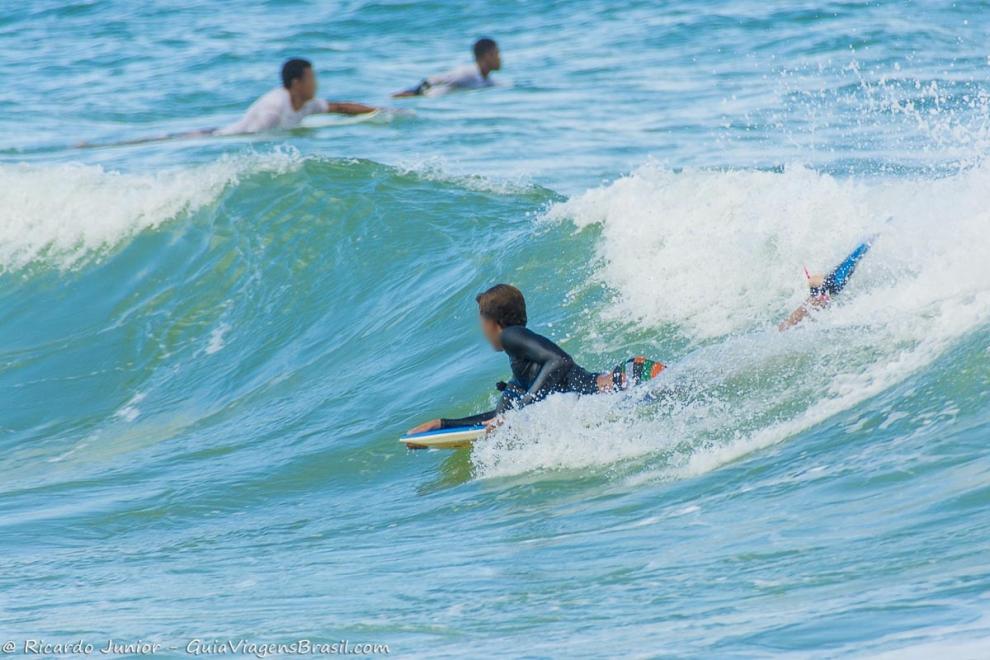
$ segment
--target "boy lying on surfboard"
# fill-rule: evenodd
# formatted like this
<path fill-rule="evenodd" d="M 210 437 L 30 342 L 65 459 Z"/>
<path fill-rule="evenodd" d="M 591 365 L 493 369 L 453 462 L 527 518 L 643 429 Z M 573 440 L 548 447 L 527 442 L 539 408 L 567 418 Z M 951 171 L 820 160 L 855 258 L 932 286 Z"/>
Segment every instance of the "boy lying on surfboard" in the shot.
<path fill-rule="evenodd" d="M 631 358 L 608 372 L 593 373 L 578 365 L 570 355 L 549 339 L 528 329 L 526 307 L 523 295 L 516 287 L 506 284 L 498 284 L 477 296 L 481 328 L 484 335 L 496 351 L 505 352 L 509 358 L 513 378 L 507 383 L 502 381 L 496 385 L 502 394 L 495 409 L 467 417 L 455 419 L 434 419 L 408 430 L 409 435 L 450 428 L 483 425 L 490 429 L 498 425 L 501 416 L 510 409 L 519 408 L 540 400 L 552 393 L 575 392 L 583 394 L 591 394 L 621 390 L 652 379 L 663 371 L 664 364 L 639 356 Z"/>
<path fill-rule="evenodd" d="M 623 390 L 655 378 L 665 369 L 665 364 L 639 356 L 633 357 L 609 371 L 598 373 L 590 372 L 576 363 L 572 357 L 552 341 L 528 329 L 526 307 L 523 295 L 515 286 L 499 284 L 476 296 L 482 332 L 496 351 L 505 352 L 509 358 L 513 377 L 510 381 L 496 384 L 502 394 L 495 409 L 467 417 L 454 419 L 444 418 L 428 421 L 409 430 L 402 440 L 412 447 L 427 446 L 411 440 L 410 436 L 448 429 L 471 427 L 492 429 L 500 423 L 501 416 L 510 409 L 519 408 L 540 400 L 553 393 L 571 392 L 593 394 Z M 827 275 L 813 276 L 807 273 L 810 290 L 809 298 L 778 326 L 782 332 L 799 323 L 814 310 L 828 307 L 832 297 L 844 289 L 859 262 L 872 246 L 875 236 L 859 244 L 848 257 Z"/>

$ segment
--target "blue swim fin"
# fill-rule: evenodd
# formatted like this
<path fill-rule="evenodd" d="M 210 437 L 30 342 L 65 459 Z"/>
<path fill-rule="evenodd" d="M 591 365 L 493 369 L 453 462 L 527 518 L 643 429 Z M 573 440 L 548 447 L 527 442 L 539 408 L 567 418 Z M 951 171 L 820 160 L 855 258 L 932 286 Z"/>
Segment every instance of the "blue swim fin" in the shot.
<path fill-rule="evenodd" d="M 811 295 L 814 297 L 835 295 L 842 291 L 850 279 L 860 261 L 869 251 L 880 234 L 874 234 L 856 246 L 850 254 L 824 278 L 822 284 L 816 287 L 811 287 Z"/>

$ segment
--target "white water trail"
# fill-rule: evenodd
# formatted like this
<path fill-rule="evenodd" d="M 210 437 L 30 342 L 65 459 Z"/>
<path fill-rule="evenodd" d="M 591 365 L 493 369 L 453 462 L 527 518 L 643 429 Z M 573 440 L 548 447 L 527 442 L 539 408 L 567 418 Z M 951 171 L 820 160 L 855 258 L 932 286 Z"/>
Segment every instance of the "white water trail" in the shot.
<path fill-rule="evenodd" d="M 615 295 L 600 311 L 599 323 L 629 322 L 645 333 L 673 327 L 690 348 L 683 354 L 654 356 L 675 363 L 660 383 L 679 388 L 676 396 L 663 405 L 635 405 L 616 397 L 560 396 L 511 416 L 506 428 L 474 449 L 472 459 L 479 477 L 504 476 L 536 470 L 603 468 L 631 459 L 645 460 L 657 469 L 640 473 L 648 478 L 683 478 L 712 470 L 751 452 L 784 441 L 883 392 L 933 364 L 961 338 L 990 320 L 990 285 L 983 274 L 990 259 L 990 168 L 980 167 L 940 179 L 843 180 L 796 166 L 781 173 L 700 171 L 671 172 L 649 163 L 626 177 L 550 208 L 544 221 L 573 223 L 578 231 L 594 226 L 599 230 L 597 280 Z M 824 272 L 842 259 L 863 236 L 878 231 L 882 235 L 836 303 L 796 330 L 780 335 L 773 326 L 806 295 L 802 265 Z"/>

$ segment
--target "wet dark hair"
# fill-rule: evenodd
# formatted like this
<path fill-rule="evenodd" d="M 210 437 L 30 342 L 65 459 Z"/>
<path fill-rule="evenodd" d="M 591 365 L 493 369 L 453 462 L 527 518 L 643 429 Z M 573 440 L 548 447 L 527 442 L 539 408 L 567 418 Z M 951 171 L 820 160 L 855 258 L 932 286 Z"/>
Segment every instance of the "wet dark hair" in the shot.
<path fill-rule="evenodd" d="M 302 59 L 290 59 L 283 64 L 281 75 L 283 85 L 286 89 L 290 88 L 293 80 L 302 78 L 306 70 L 312 68 L 312 64 L 308 60 Z"/>
<path fill-rule="evenodd" d="M 525 326 L 527 322 L 526 304 L 523 295 L 519 289 L 511 285 L 505 284 L 498 284 L 476 296 L 480 314 L 504 327 L 517 325 Z"/>
<path fill-rule="evenodd" d="M 498 48 L 498 47 L 495 41 L 489 38 L 481 38 L 475 42 L 473 48 L 474 56 L 476 60 L 480 59 L 488 53 Z"/>

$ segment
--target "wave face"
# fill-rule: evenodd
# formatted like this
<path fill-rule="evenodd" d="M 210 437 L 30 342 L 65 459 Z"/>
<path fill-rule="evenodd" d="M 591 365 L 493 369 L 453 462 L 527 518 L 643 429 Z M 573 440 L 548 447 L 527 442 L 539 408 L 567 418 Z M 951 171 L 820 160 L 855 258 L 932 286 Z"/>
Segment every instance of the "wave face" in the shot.
<path fill-rule="evenodd" d="M 986 586 L 975 553 L 983 550 L 985 489 L 990 294 L 979 275 L 990 250 L 983 236 L 988 171 L 978 169 L 941 179 L 850 181 L 796 167 L 780 172 L 668 171 L 652 165 L 568 200 L 544 189 L 400 170 L 364 161 L 315 159 L 277 152 L 136 178 L 87 165 L 46 171 L 69 182 L 58 194 L 36 194 L 8 224 L 3 280 L 0 389 L 4 392 L 4 527 L 14 598 L 34 605 L 10 620 L 14 630 L 84 630 L 176 638 L 190 611 L 208 621 L 218 606 L 230 615 L 229 634 L 257 615 L 283 634 L 298 630 L 299 607 L 273 605 L 270 594 L 323 611 L 329 628 L 409 640 L 443 629 L 413 631 L 364 607 L 394 590 L 398 573 L 421 575 L 397 609 L 431 607 L 433 583 L 472 593 L 478 601 L 445 595 L 443 609 L 462 623 L 497 615 L 512 622 L 531 598 L 592 612 L 597 590 L 634 629 L 594 638 L 615 643 L 677 632 L 687 648 L 711 644 L 710 621 L 728 593 L 752 600 L 715 639 L 743 634 L 742 647 L 814 645 L 821 624 L 855 631 L 848 615 L 881 598 L 911 602 L 915 618 L 890 617 L 881 627 L 892 637 L 939 619 L 967 639 L 971 601 Z M 514 415 L 496 437 L 467 454 L 408 454 L 396 448 L 395 435 L 424 415 L 468 413 L 489 405 L 506 365 L 475 338 L 473 294 L 490 283 L 494 271 L 526 290 L 534 323 L 591 368 L 605 368 L 638 351 L 672 363 L 661 384 L 677 393 L 657 404 L 633 396 L 556 397 Z M 781 336 L 772 325 L 801 299 L 801 264 L 831 265 L 866 232 L 881 236 L 839 304 L 798 330 Z M 35 582 L 66 565 L 81 578 L 57 577 L 59 600 L 36 602 Z M 141 607 L 108 621 L 79 603 L 137 601 Z M 676 603 L 691 625 L 646 614 L 644 599 Z M 47 168 L 16 166 L 1 172 L 26 190 Z M 206 595 L 196 586 L 213 581 L 229 585 Z M 578 562 L 581 577 L 558 567 Z"/>
<path fill-rule="evenodd" d="M 0 621 L 8 638 L 158 640 L 177 656 L 191 639 L 383 641 L 397 654 L 439 657 L 591 655 L 981 657 L 988 647 L 990 346 L 988 106 L 985 90 L 987 15 L 977 3 L 946 6 L 767 3 L 610 3 L 590 1 L 559 3 L 336 3 L 287 21 L 285 4 L 232 3 L 203 12 L 156 4 L 41 2 L 0 11 L 1 70 L 15 88 L 39 84 L 41 95 L 12 98 L 0 122 Z M 671 365 L 656 385 L 667 395 L 556 396 L 509 416 L 503 428 L 471 452 L 407 452 L 395 438 L 424 418 L 470 414 L 491 406 L 508 365 L 478 337 L 474 294 L 500 280 L 525 290 L 533 328 L 553 338 L 589 369 L 604 369 L 641 352 Z M 505 87 L 420 101 L 411 115 L 251 138 L 111 144 L 230 120 L 265 84 L 286 43 L 317 60 L 326 95 L 375 100 L 460 53 L 481 17 L 504 30 Z M 775 326 L 806 294 L 803 269 L 826 270 L 874 232 L 876 244 L 834 306 L 783 335 Z M 39 80 L 26 60 L 47 62 Z M 80 139 L 105 146 L 70 149 Z"/>

